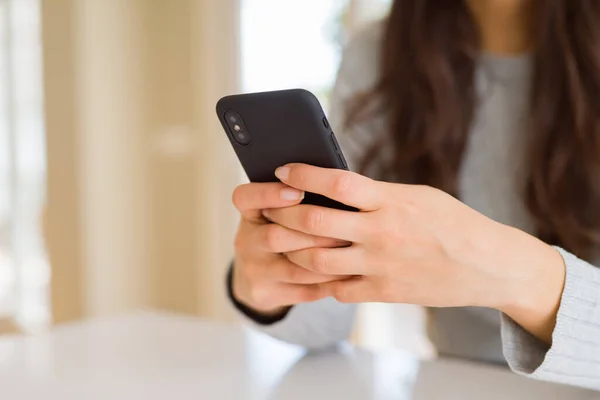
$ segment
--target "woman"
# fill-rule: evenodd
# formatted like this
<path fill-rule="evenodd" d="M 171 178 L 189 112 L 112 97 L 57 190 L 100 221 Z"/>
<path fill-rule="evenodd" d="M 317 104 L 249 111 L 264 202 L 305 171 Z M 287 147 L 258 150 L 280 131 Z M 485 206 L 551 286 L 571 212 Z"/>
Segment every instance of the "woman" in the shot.
<path fill-rule="evenodd" d="M 596 0 L 443 0 L 396 0 L 387 21 L 358 37 L 346 48 L 334 93 L 332 123 L 353 168 L 364 175 L 303 165 L 282 166 L 276 173 L 282 183 L 244 185 L 235 190 L 234 203 L 243 215 L 236 242 L 236 259 L 229 280 L 231 298 L 240 310 L 272 336 L 318 349 L 347 338 L 357 302 L 413 303 L 431 307 L 430 337 L 441 354 L 508 363 L 514 371 L 532 377 L 600 389 L 600 270 L 593 263 L 600 265 L 600 2 Z M 359 214 L 299 204 L 305 191 L 320 193 L 362 210 Z"/>

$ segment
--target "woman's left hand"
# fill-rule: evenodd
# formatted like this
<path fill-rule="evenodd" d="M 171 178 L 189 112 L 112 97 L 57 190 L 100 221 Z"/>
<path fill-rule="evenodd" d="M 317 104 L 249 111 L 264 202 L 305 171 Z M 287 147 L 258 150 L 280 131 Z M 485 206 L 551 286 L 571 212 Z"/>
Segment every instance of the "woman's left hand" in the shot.
<path fill-rule="evenodd" d="M 549 323 L 552 329 L 564 282 L 564 262 L 557 251 L 534 237 L 485 217 L 444 192 L 430 187 L 379 182 L 348 171 L 321 168 L 300 164 L 291 164 L 278 169 L 276 174 L 282 182 L 297 189 L 320 194 L 356 208 L 361 212 L 352 212 L 307 205 L 299 205 L 287 208 L 264 210 L 265 217 L 285 227 L 309 234 L 345 240 L 354 243 L 349 247 L 332 249 L 316 248 L 286 253 L 287 257 L 298 265 L 320 274 L 345 275 L 349 279 L 325 284 L 330 294 L 341 302 L 374 302 L 409 303 L 435 307 L 476 306 L 495 308 L 505 312 L 535 335 L 547 339 Z"/>

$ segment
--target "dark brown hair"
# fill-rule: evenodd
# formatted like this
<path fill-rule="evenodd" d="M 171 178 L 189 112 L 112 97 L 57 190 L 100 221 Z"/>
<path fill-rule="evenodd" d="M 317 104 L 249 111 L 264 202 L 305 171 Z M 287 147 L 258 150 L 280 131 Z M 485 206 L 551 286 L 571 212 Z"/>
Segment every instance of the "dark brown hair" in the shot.
<path fill-rule="evenodd" d="M 388 135 L 366 151 L 361 168 L 363 172 L 375 166 L 380 177 L 407 183 L 431 185 L 458 197 L 458 177 L 477 100 L 475 88 L 475 69 L 480 48 L 478 27 L 464 0 L 396 0 L 387 21 L 380 56 L 380 79 L 370 92 L 360 95 L 349 106 L 348 125 L 373 117 L 373 112 L 386 114 Z M 541 239 L 563 247 L 583 257 L 589 257 L 593 246 L 600 244 L 600 0 L 546 0 L 538 2 L 532 29 L 534 45 L 526 162 L 523 196 Z M 393 147 L 393 161 L 381 164 L 379 155 L 388 145 Z"/>

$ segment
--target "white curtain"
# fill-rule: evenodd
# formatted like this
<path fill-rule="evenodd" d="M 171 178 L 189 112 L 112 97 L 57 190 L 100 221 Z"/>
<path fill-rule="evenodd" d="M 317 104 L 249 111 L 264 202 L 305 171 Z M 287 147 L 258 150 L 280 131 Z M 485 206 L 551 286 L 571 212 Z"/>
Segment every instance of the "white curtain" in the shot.
<path fill-rule="evenodd" d="M 45 195 L 44 184 L 45 166 L 42 112 L 41 59 L 39 8 L 39 0 L 0 0 L 0 317 L 9 315 L 22 325 L 29 326 L 43 324 L 48 318 L 47 290 L 48 286 L 48 268 L 40 228 L 41 213 Z"/>

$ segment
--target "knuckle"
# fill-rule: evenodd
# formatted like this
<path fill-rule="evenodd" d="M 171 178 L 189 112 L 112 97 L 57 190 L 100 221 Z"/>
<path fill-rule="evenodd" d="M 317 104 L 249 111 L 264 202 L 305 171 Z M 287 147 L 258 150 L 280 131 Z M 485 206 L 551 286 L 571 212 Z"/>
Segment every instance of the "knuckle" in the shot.
<path fill-rule="evenodd" d="M 311 264 L 315 272 L 323 273 L 327 273 L 329 270 L 329 264 L 328 253 L 323 250 L 325 249 L 316 249 L 312 251 L 311 258 Z"/>
<path fill-rule="evenodd" d="M 416 188 L 421 192 L 422 195 L 434 195 L 439 190 L 429 185 L 420 185 Z"/>
<path fill-rule="evenodd" d="M 302 274 L 302 270 L 298 267 L 289 265 L 285 272 L 285 275 L 288 282 L 293 283 L 297 283 L 301 282 Z"/>
<path fill-rule="evenodd" d="M 373 218 L 365 220 L 357 229 L 364 238 L 369 243 L 378 247 L 383 246 L 387 242 L 393 241 L 393 237 L 389 236 L 395 228 L 397 224 L 389 224 L 389 221 L 402 221 L 402 219 L 394 220 L 388 218 L 390 217 L 386 215 L 382 215 L 378 212 L 373 214 Z"/>
<path fill-rule="evenodd" d="M 307 209 L 306 213 L 304 215 L 304 219 L 303 224 L 306 229 L 310 231 L 316 231 L 324 225 L 324 211 L 318 208 L 312 207 Z"/>
<path fill-rule="evenodd" d="M 275 224 L 270 224 L 265 226 L 265 233 L 264 244 L 266 249 L 272 252 L 277 252 L 280 246 L 282 235 L 282 229 L 279 225 Z"/>
<path fill-rule="evenodd" d="M 350 174 L 341 172 L 335 179 L 333 183 L 333 187 L 332 189 L 335 197 L 339 198 L 343 198 L 347 196 L 347 194 L 351 191 L 352 185 L 352 177 Z"/>
<path fill-rule="evenodd" d="M 390 250 L 397 249 L 402 246 L 403 240 L 403 236 L 402 232 L 400 228 L 396 226 L 388 226 L 383 224 L 377 228 L 372 230 L 370 237 L 375 247 L 381 251 L 385 251 Z"/>
<path fill-rule="evenodd" d="M 426 185 L 421 185 L 416 187 L 414 193 L 413 200 L 415 209 L 417 205 L 422 208 L 424 204 L 431 204 L 437 201 L 440 195 L 449 196 L 450 195 L 434 187 Z"/>
<path fill-rule="evenodd" d="M 296 268 L 292 267 L 291 265 L 287 265 L 284 270 L 282 275 L 285 281 L 288 282 L 292 283 L 296 282 L 298 273 L 297 274 Z"/>
<path fill-rule="evenodd" d="M 302 186 L 307 182 L 308 178 L 304 167 L 300 165 L 298 165 L 293 168 L 291 168 L 289 177 L 289 181 L 299 185 Z"/>

